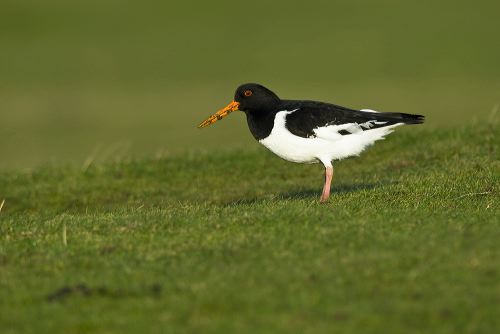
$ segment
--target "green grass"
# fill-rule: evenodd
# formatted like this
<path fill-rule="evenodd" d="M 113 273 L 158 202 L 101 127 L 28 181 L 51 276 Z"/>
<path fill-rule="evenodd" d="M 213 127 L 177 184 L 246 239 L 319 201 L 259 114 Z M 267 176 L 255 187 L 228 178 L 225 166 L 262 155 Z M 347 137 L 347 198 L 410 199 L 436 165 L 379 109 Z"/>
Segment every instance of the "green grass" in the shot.
<path fill-rule="evenodd" d="M 498 198 L 500 174 L 498 126 L 494 124 L 433 131 L 415 127 L 402 129 L 357 158 L 336 163 L 332 200 L 326 206 L 317 203 L 322 184 L 322 168 L 317 165 L 296 165 L 281 160 L 263 149 L 214 150 L 140 160 L 126 159 L 87 166 L 47 166 L 27 172 L 12 171 L 0 173 L 0 196 L 6 200 L 0 215 L 0 333 L 156 332 L 326 333 L 494 333 L 499 328 L 500 274 L 500 236 Z"/>
<path fill-rule="evenodd" d="M 492 122 L 499 108 L 500 74 L 499 1 L 475 2 L 444 0 L 437 2 L 363 1 L 191 1 L 1 0 L 0 5 L 0 204 L 0 273 L 0 333 L 174 332 L 445 333 L 490 333 L 498 330 L 500 229 L 498 224 L 499 152 L 498 122 Z M 426 115 L 426 125 L 402 129 L 361 156 L 336 164 L 332 199 L 327 205 L 318 204 L 323 178 L 321 166 L 296 165 L 282 161 L 254 143 L 240 112 L 201 132 L 195 125 L 231 100 L 235 87 L 244 82 L 261 82 L 285 98 L 324 100 L 351 107 Z"/>

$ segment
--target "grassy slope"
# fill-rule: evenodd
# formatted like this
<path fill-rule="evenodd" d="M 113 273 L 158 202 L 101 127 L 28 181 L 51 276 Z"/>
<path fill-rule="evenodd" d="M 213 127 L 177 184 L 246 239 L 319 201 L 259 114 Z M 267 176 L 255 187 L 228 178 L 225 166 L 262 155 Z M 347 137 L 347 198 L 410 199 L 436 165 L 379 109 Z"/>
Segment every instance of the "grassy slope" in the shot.
<path fill-rule="evenodd" d="M 500 230 L 498 223 L 499 145 L 494 126 L 431 132 L 417 128 L 402 129 L 358 158 L 338 163 L 331 202 L 325 206 L 317 203 L 322 181 L 321 167 L 289 164 L 262 150 L 214 152 L 136 161 L 123 161 L 90 167 L 84 171 L 74 167 L 45 167 L 29 173 L 0 173 L 0 195 L 7 199 L 0 216 L 0 332 L 114 332 L 175 331 L 219 333 L 225 330 L 245 333 L 268 332 L 389 332 L 422 333 L 492 332 L 498 327 Z M 67 247 L 61 242 L 64 228 L 67 232 Z"/>

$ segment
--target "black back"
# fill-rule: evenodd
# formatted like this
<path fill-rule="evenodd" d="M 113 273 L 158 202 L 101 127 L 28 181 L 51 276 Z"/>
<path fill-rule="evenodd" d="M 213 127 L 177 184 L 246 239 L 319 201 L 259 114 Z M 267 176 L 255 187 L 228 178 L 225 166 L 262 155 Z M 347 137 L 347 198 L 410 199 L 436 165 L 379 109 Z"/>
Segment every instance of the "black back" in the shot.
<path fill-rule="evenodd" d="M 301 137 L 314 137 L 315 135 L 313 130 L 317 128 L 331 125 L 354 124 L 365 124 L 370 121 L 369 126 L 360 126 L 361 131 L 368 130 L 392 125 L 400 123 L 409 124 L 418 124 L 423 123 L 423 116 L 400 113 L 384 113 L 355 110 L 340 106 L 321 102 L 311 101 L 288 101 L 284 100 L 282 103 L 283 110 L 298 110 L 286 116 L 286 126 L 289 131 L 294 134 Z M 345 135 L 352 134 L 346 130 L 341 130 L 338 134 Z"/>

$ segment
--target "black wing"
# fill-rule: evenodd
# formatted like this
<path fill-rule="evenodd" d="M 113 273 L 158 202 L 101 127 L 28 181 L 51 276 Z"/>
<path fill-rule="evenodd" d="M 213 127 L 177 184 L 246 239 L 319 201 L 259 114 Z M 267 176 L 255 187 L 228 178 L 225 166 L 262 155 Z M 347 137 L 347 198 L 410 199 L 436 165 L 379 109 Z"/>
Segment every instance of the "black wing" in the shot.
<path fill-rule="evenodd" d="M 313 101 L 283 101 L 283 110 L 298 110 L 286 116 L 286 126 L 289 131 L 295 135 L 306 138 L 315 136 L 314 129 L 330 125 L 334 125 L 351 124 L 355 123 L 359 125 L 371 122 L 366 126 L 360 126 L 359 129 L 366 130 L 393 125 L 398 123 L 411 124 L 420 124 L 424 122 L 424 116 L 401 113 L 396 113 L 370 112 L 351 109 L 337 105 Z M 347 130 L 340 130 L 338 134 L 347 135 L 352 134 Z"/>

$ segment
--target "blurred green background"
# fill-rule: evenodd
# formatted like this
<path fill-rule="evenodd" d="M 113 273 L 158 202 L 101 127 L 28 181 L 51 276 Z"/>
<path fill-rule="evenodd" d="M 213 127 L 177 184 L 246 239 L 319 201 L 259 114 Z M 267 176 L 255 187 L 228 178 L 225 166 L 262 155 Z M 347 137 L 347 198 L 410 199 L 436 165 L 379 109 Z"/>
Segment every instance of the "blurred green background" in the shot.
<path fill-rule="evenodd" d="M 280 1 L 133 1 L 103 0 L 69 1 L 1 0 L 0 6 L 0 169 L 31 168 L 40 164 L 69 162 L 83 165 L 89 161 L 112 159 L 117 156 L 164 154 L 207 148 L 255 145 L 242 114 L 234 114 L 208 129 L 198 130 L 195 126 L 206 117 L 230 101 L 237 86 L 245 82 L 259 82 L 269 87 L 282 97 L 324 100 L 352 107 L 425 114 L 427 118 L 426 126 L 436 128 L 474 122 L 485 122 L 500 104 L 500 2 L 496 1 Z"/>

